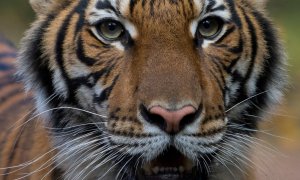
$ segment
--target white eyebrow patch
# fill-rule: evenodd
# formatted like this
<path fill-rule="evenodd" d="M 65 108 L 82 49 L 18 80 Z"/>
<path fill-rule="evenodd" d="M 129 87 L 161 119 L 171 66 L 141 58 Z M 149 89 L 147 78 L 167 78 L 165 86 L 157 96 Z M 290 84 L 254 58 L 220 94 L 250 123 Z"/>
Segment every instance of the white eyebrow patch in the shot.
<path fill-rule="evenodd" d="M 228 9 L 224 8 L 226 9 L 221 9 L 215 10 L 212 12 L 208 12 L 204 15 L 206 16 L 210 16 L 212 15 L 221 17 L 226 20 L 229 20 L 231 17 L 231 15 Z M 224 0 L 213 0 L 214 3 L 215 3 L 213 7 L 210 8 L 215 9 L 222 6 L 225 6 L 226 2 L 225 4 Z M 206 3 L 206 4 L 205 11 L 208 5 L 208 3 Z M 211 2 L 212 0 L 207 0 Z"/>
<path fill-rule="evenodd" d="M 130 8 L 130 0 L 119 0 L 119 9 L 122 14 L 126 14 L 128 12 Z"/>

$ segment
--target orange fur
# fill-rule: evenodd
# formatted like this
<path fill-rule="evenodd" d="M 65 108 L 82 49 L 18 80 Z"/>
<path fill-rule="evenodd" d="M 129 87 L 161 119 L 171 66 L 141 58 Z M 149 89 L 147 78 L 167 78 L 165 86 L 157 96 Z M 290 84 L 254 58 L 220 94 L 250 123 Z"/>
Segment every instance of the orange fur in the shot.
<path fill-rule="evenodd" d="M 80 9 L 79 4 L 86 1 L 32 0 L 31 4 L 37 13 L 37 19 L 23 41 L 19 61 L 19 70 L 28 86 L 33 90 L 26 94 L 21 83 L 13 79 L 16 50 L 7 43 L 0 43 L 0 54 L 13 54 L 12 56 L 0 59 L 0 64 L 12 68 L 0 72 L 0 174 L 0 179 L 9 180 L 23 177 L 30 179 L 58 179 L 62 175 L 55 167 L 54 159 L 57 152 L 53 144 L 54 135 L 48 132 L 47 127 L 52 125 L 60 119 L 40 119 L 34 116 L 35 109 L 33 103 L 33 96 L 38 97 L 42 94 L 49 97 L 49 92 L 57 95 L 57 107 L 65 105 L 63 101 L 72 93 L 77 102 L 70 105 L 76 107 L 76 103 L 90 111 L 96 111 L 94 107 L 97 94 L 89 94 L 98 87 L 102 90 L 107 90 L 106 97 L 108 106 L 106 114 L 109 118 L 105 124 L 105 132 L 113 136 L 136 138 L 152 136 L 147 131 L 145 123 L 139 118 L 138 113 L 142 105 L 148 108 L 155 106 L 161 106 L 170 111 L 174 111 L 188 105 L 201 110 L 201 122 L 196 125 L 196 132 L 188 136 L 196 138 L 207 138 L 227 131 L 227 119 L 229 107 L 225 107 L 225 90 L 227 79 L 233 76 L 228 68 L 238 60 L 241 66 L 251 64 L 252 59 L 255 74 L 261 75 L 265 69 L 265 62 L 269 54 L 269 49 L 261 22 L 258 22 L 254 3 L 244 0 L 234 1 L 236 7 L 230 7 L 226 2 L 222 8 L 234 8 L 236 14 L 240 19 L 240 27 L 230 21 L 225 28 L 233 30 L 229 34 L 218 42 L 209 44 L 205 47 L 195 45 L 195 35 L 190 32 L 190 23 L 200 16 L 199 7 L 193 6 L 192 1 L 178 0 L 161 0 L 145 1 L 137 0 L 132 8 L 122 9 L 122 18 L 131 22 L 139 33 L 133 38 L 134 44 L 130 48 L 123 50 L 102 42 L 91 31 L 91 26 L 86 18 L 91 15 Z M 84 114 L 77 119 L 70 118 L 73 124 L 66 124 L 62 129 L 88 121 Z M 247 74 L 247 69 L 240 69 L 240 76 Z M 245 91 L 247 97 L 249 89 L 242 87 L 237 91 Z M 67 116 L 75 117 L 76 113 L 69 111 Z M 235 118 L 238 122 L 243 122 L 242 115 Z M 79 58 L 78 51 L 84 55 L 84 60 Z M 236 172 L 240 178 L 244 177 L 244 173 Z M 91 0 L 85 8 L 91 8 Z M 36 72 L 43 68 L 48 72 Z M 76 83 L 81 83 L 85 85 L 76 87 Z M 265 18 L 263 12 L 259 9 L 259 13 Z M 99 122 L 103 119 L 97 119 L 92 123 Z M 35 48 L 42 52 L 32 52 Z M 84 62 L 87 58 L 94 62 Z M 257 44 L 252 43 L 256 37 Z M 35 67 L 24 67 L 29 64 Z M 1 86 L 4 82 L 8 82 L 5 86 Z M 36 78 L 42 82 L 36 83 Z M 122 1 L 116 0 L 117 5 Z M 50 88 L 43 87 L 51 84 Z M 38 77 L 31 77 L 32 73 Z M 88 89 L 89 85 L 95 89 Z M 35 42 L 32 37 L 37 37 Z M 97 73 L 102 74 L 98 78 Z M 256 51 L 252 48 L 256 46 Z"/>

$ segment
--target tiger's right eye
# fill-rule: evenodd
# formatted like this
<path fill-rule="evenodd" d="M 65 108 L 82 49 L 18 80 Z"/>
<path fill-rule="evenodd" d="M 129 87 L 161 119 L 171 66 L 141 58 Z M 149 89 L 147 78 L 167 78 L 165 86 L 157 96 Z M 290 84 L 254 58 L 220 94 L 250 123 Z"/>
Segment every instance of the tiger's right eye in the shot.
<path fill-rule="evenodd" d="M 210 17 L 205 19 L 200 22 L 198 28 L 198 32 L 201 37 L 208 38 L 208 39 L 213 38 L 219 34 L 222 28 L 224 23 L 223 22 L 220 18 L 212 17 Z"/>
<path fill-rule="evenodd" d="M 114 20 L 107 20 L 100 22 L 96 27 L 96 29 L 99 35 L 106 40 L 110 41 L 114 41 L 119 40 L 122 35 L 123 35 L 125 30 L 124 29 L 123 25 L 119 22 Z"/>

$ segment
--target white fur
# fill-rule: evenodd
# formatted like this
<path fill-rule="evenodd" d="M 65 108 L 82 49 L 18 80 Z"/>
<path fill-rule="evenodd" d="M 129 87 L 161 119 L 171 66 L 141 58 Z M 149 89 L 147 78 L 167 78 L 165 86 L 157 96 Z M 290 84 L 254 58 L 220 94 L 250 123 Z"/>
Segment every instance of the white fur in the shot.
<path fill-rule="evenodd" d="M 54 70 L 54 76 L 52 82 L 53 80 L 53 84 L 57 93 L 58 94 L 64 98 L 66 98 L 68 96 L 67 91 L 68 93 L 67 89 L 68 89 L 66 84 L 65 83 L 63 79 L 64 79 L 61 74 L 61 71 L 59 69 L 55 69 L 57 70 Z"/>

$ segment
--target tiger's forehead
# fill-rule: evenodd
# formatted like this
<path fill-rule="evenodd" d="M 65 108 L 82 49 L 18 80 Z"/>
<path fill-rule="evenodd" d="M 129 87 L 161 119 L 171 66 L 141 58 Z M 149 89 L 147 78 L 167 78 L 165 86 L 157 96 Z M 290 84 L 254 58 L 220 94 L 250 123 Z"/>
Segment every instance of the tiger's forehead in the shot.
<path fill-rule="evenodd" d="M 165 23 L 171 26 L 180 28 L 180 25 L 185 25 L 188 23 L 190 23 L 192 34 L 196 27 L 195 27 L 200 19 L 204 16 L 212 15 L 216 15 L 221 17 L 226 20 L 231 18 L 229 10 L 230 9 L 226 1 L 228 0 L 94 0 L 89 9 L 88 20 L 90 24 L 96 24 L 99 20 L 103 19 L 108 18 L 114 19 L 122 22 L 129 31 L 133 38 L 137 33 L 137 25 L 140 25 L 144 27 L 145 24 L 150 24 L 151 27 L 154 21 L 157 25 L 160 23 Z"/>
<path fill-rule="evenodd" d="M 163 18 L 162 14 L 163 15 L 170 15 L 173 13 L 174 16 L 169 18 L 174 18 L 180 14 L 184 14 L 187 19 L 192 18 L 196 18 L 204 13 L 215 11 L 227 11 L 227 5 L 226 0 L 94 0 L 92 4 L 92 13 L 101 15 L 108 14 L 113 14 L 120 17 L 125 18 L 131 19 L 135 17 L 139 17 L 140 18 L 144 17 L 148 17 L 148 20 L 158 18 L 158 17 Z"/>
<path fill-rule="evenodd" d="M 180 4 L 188 4 L 189 8 L 191 8 L 197 12 L 200 13 L 200 12 L 203 7 L 205 3 L 205 1 L 210 1 L 208 0 L 96 0 L 96 5 L 99 7 L 106 7 L 113 8 L 118 11 L 122 14 L 124 15 L 128 15 L 129 11 L 131 14 L 135 7 L 141 5 L 143 11 L 144 10 L 148 10 L 153 11 L 150 13 L 154 13 L 156 11 L 164 9 L 165 10 L 169 10 L 165 8 L 174 8 L 174 6 L 180 6 Z M 173 4 L 173 7 L 169 6 Z M 150 9 L 149 7 L 148 5 L 150 5 Z"/>

